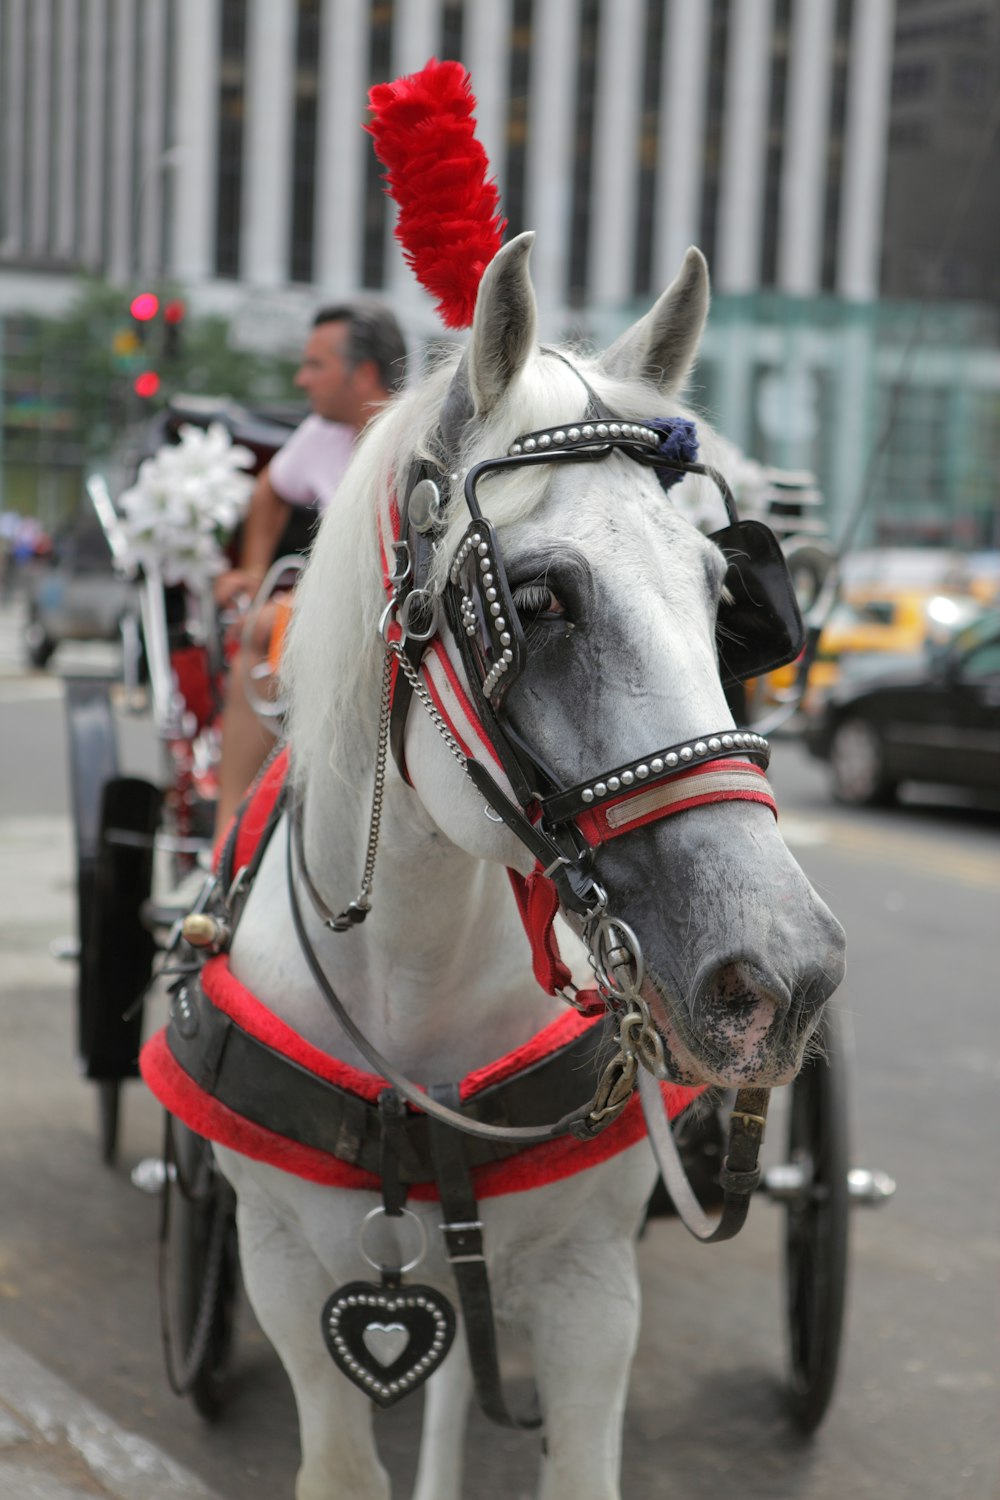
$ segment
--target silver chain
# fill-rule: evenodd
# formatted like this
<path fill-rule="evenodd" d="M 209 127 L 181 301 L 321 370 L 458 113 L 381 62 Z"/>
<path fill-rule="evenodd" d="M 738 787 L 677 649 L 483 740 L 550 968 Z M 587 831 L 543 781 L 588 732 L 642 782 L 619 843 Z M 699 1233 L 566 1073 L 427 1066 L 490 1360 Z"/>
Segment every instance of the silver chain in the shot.
<path fill-rule="evenodd" d="M 447 725 L 420 676 L 398 641 L 390 641 L 385 644 L 375 767 L 369 835 L 358 906 L 365 910 L 369 907 L 374 883 L 374 873 L 379 839 L 390 728 L 393 657 L 407 679 L 415 695 L 426 710 L 451 752 L 464 768 L 467 756 Z"/>
<path fill-rule="evenodd" d="M 299 862 L 312 903 L 327 927 L 336 932 L 346 931 L 363 919 L 371 907 L 382 814 L 391 720 L 392 668 L 394 659 L 453 755 L 464 768 L 467 757 L 436 706 L 419 674 L 406 655 L 401 642 L 384 640 L 385 650 L 380 697 L 376 752 L 369 831 L 365 859 L 358 897 L 341 913 L 334 915 L 315 888 L 305 867 L 304 848 L 299 843 Z"/>
<path fill-rule="evenodd" d="M 400 668 L 407 679 L 415 695 L 424 707 L 452 754 L 464 768 L 467 758 L 466 754 L 448 727 L 444 718 L 438 709 L 421 677 L 404 652 L 399 641 L 386 642 L 387 662 L 391 653 L 396 656 Z"/>
<path fill-rule="evenodd" d="M 374 776 L 369 834 L 364 867 L 361 883 L 361 901 L 366 907 L 370 906 L 381 821 L 390 726 L 392 664 L 388 651 L 384 659 L 380 699 L 375 771 Z"/>

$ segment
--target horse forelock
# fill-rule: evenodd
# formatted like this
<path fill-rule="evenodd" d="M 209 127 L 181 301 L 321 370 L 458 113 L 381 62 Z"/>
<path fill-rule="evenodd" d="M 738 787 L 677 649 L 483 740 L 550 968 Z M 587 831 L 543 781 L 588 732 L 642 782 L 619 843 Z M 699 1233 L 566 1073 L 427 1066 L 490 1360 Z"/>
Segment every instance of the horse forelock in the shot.
<path fill-rule="evenodd" d="M 368 759 L 376 736 L 382 649 L 377 626 L 385 602 L 377 515 L 386 498 L 399 497 L 414 460 L 448 461 L 454 480 L 438 567 L 442 576 L 470 519 L 461 492 L 466 471 L 476 462 L 504 455 L 516 438 L 528 431 L 581 421 L 587 412 L 588 384 L 615 415 L 625 419 L 682 414 L 680 407 L 649 381 L 608 378 L 591 356 L 566 350 L 569 365 L 540 350 L 509 386 L 506 396 L 486 417 L 472 419 L 462 432 L 459 452 L 442 455 L 438 419 L 459 363 L 457 355 L 444 361 L 390 403 L 361 436 L 350 465 L 319 528 L 308 564 L 297 588 L 294 617 L 283 656 L 282 677 L 290 705 L 285 729 L 292 746 L 292 776 L 300 784 L 310 766 L 325 763 L 349 779 L 351 766 Z M 548 491 L 552 471 L 541 465 L 483 481 L 477 498 L 498 530 L 531 516 Z"/>

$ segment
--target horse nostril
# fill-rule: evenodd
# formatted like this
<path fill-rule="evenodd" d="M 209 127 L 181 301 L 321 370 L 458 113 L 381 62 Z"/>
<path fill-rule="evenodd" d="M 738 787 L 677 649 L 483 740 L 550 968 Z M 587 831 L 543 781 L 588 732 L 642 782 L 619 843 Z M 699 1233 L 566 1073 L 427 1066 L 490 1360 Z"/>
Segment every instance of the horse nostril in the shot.
<path fill-rule="evenodd" d="M 716 967 L 700 981 L 696 991 L 698 1007 L 714 1010 L 727 1017 L 731 1024 L 738 1026 L 741 1015 L 747 1019 L 759 1015 L 762 1007 L 771 1007 L 776 1019 L 787 1012 L 791 1003 L 791 996 L 787 988 L 774 975 L 769 975 L 750 960 L 736 960 Z"/>

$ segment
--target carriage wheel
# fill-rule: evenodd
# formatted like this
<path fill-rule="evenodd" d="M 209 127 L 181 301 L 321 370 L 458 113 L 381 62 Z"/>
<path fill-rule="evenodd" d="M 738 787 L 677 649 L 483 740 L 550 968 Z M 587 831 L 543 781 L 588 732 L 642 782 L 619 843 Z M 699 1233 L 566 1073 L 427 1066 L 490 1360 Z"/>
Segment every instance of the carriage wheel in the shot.
<path fill-rule="evenodd" d="M 105 1026 L 106 993 L 102 999 L 101 981 L 94 976 L 99 964 L 95 949 L 100 941 L 99 909 L 102 889 L 99 871 L 103 834 L 102 811 L 105 787 L 118 777 L 118 747 L 110 684 L 101 678 L 64 678 L 71 805 L 75 839 L 78 954 L 77 991 L 77 1048 L 85 1076 L 93 1076 L 89 1067 L 95 1052 L 105 1051 L 98 1034 Z M 120 1078 L 107 1073 L 97 1078 L 99 1143 L 102 1162 L 112 1163 L 116 1154 L 119 1118 Z"/>
<path fill-rule="evenodd" d="M 826 1054 L 809 1059 L 792 1085 L 788 1133 L 789 1162 L 799 1179 L 797 1190 L 786 1198 L 785 1285 L 789 1338 L 789 1410 L 794 1425 L 805 1435 L 816 1429 L 826 1413 L 836 1380 L 844 1312 L 847 1272 L 849 1202 L 848 1181 L 848 1132 L 845 1058 L 835 1017 L 828 1015 L 820 1030 Z"/>
<path fill-rule="evenodd" d="M 176 1167 L 176 1180 L 165 1182 L 160 1265 L 161 1324 L 168 1377 L 175 1394 L 190 1395 L 197 1412 L 209 1422 L 219 1418 L 228 1397 L 235 1336 L 235 1314 L 239 1277 L 234 1191 L 216 1167 L 209 1143 L 173 1118 L 167 1124 L 172 1147 L 164 1154 Z"/>

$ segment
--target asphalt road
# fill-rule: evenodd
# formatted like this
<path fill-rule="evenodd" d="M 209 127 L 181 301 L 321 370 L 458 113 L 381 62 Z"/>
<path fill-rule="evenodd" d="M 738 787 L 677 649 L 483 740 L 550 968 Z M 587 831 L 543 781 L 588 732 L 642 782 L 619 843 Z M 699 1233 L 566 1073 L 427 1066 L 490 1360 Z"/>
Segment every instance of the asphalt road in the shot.
<path fill-rule="evenodd" d="M 891 1206 L 853 1215 L 851 1300 L 838 1395 L 822 1431 L 808 1444 L 791 1436 L 782 1408 L 781 1211 L 761 1201 L 735 1243 L 707 1248 L 692 1243 L 675 1221 L 655 1220 L 641 1245 L 645 1322 L 626 1418 L 623 1494 L 633 1500 L 715 1497 L 728 1486 L 752 1500 L 997 1500 L 1000 1495 L 1000 1344 L 1000 1211 L 995 1153 L 1000 1053 L 997 989 L 1000 810 L 972 809 L 926 795 L 904 808 L 881 813 L 842 813 L 829 802 L 822 771 L 784 740 L 771 767 L 788 841 L 849 932 L 849 976 L 836 1001 L 852 1046 L 853 1161 L 887 1170 L 900 1184 Z M 130 1168 L 160 1147 L 160 1111 L 137 1083 L 126 1088 L 120 1163 L 108 1170 L 98 1160 L 93 1087 L 77 1078 L 73 1057 L 73 973 L 49 957 L 48 942 L 73 928 L 72 869 L 62 709 L 56 682 L 4 674 L 0 651 L 0 1330 L 132 1431 L 158 1444 L 229 1500 L 277 1500 L 290 1495 L 296 1459 L 295 1418 L 285 1378 L 247 1310 L 241 1316 L 235 1389 L 224 1420 L 210 1428 L 167 1390 L 160 1355 L 154 1280 L 157 1203 L 130 1186 Z M 531 1494 L 538 1441 L 492 1428 L 477 1417 L 471 1427 L 468 1493 L 482 1500 Z M 420 1402 L 417 1398 L 376 1419 L 385 1454 L 402 1496 L 412 1469 Z M 156 763 L 147 725 L 122 726 L 126 768 L 144 771 Z"/>

